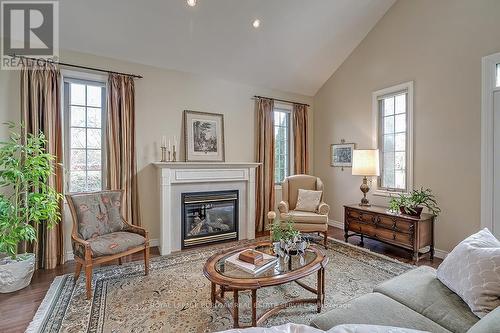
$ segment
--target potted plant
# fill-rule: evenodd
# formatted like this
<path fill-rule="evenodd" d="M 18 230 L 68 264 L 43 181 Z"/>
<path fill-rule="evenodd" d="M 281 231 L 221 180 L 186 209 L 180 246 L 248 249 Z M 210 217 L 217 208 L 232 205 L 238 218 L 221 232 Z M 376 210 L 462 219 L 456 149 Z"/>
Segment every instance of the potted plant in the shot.
<path fill-rule="evenodd" d="M 430 189 L 425 189 L 421 188 L 420 190 L 414 190 L 408 194 L 401 194 L 397 197 L 391 198 L 389 205 L 389 209 L 394 212 L 400 212 L 400 213 L 418 217 L 420 216 L 424 207 L 428 209 L 430 213 L 436 216 L 442 211 L 438 206 L 435 197 Z"/>
<path fill-rule="evenodd" d="M 2 188 L 0 192 L 0 292 L 4 293 L 16 291 L 29 285 L 33 274 L 35 263 L 35 255 L 31 253 L 18 254 L 18 245 L 24 241 L 37 243 L 39 226 L 44 223 L 50 229 L 60 221 L 59 203 L 62 198 L 61 194 L 48 184 L 48 180 L 54 171 L 54 156 L 45 152 L 45 146 L 47 142 L 43 133 L 33 135 L 29 134 L 24 141 L 16 130 L 22 128 L 11 123 L 6 123 L 11 131 L 9 140 L 5 142 L 0 142 L 0 184 Z"/>

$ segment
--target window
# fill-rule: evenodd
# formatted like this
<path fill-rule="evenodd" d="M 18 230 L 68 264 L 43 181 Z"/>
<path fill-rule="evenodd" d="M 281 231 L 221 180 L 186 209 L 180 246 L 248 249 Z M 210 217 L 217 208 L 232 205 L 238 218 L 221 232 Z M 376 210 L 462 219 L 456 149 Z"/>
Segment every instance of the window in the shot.
<path fill-rule="evenodd" d="M 500 64 L 497 64 L 496 67 L 496 87 L 500 87 Z"/>
<path fill-rule="evenodd" d="M 104 166 L 105 157 L 103 146 L 105 132 L 104 128 L 105 96 L 105 83 L 89 81 L 75 80 L 67 78 L 64 82 L 64 103 L 65 139 L 66 191 L 71 192 L 78 192 L 97 191 L 104 188 Z"/>
<path fill-rule="evenodd" d="M 380 151 L 380 176 L 378 180 L 378 194 L 389 194 L 392 192 L 409 192 L 412 188 L 412 144 L 413 140 L 412 135 L 412 118 L 413 84 L 410 82 L 376 92 L 373 94 L 375 115 L 374 120 L 377 131 L 376 145 Z"/>
<path fill-rule="evenodd" d="M 285 178 L 289 176 L 291 171 L 290 164 L 291 147 L 290 142 L 291 135 L 290 126 L 290 121 L 291 111 L 289 110 L 275 107 L 274 112 L 274 124 L 275 146 L 275 184 L 281 184 Z"/>

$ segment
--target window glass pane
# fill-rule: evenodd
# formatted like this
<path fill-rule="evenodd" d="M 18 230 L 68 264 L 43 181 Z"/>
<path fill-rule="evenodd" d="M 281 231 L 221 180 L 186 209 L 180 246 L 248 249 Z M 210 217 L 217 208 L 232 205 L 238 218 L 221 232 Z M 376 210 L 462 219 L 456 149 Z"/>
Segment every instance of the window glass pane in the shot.
<path fill-rule="evenodd" d="M 406 163 L 405 156 L 406 156 L 404 152 L 396 152 L 395 155 L 395 169 L 398 170 L 402 170 L 406 169 Z"/>
<path fill-rule="evenodd" d="M 497 64 L 496 66 L 497 70 L 496 77 L 496 87 L 500 87 L 500 64 Z"/>
<path fill-rule="evenodd" d="M 394 97 L 391 97 L 383 99 L 384 115 L 384 116 L 393 115 L 394 113 Z"/>
<path fill-rule="evenodd" d="M 405 170 L 396 170 L 395 173 L 395 188 L 400 189 L 404 189 L 406 188 L 405 175 Z"/>
<path fill-rule="evenodd" d="M 386 152 L 390 152 L 394 151 L 395 147 L 395 142 L 394 144 L 395 136 L 394 134 L 390 134 L 388 135 L 384 135 L 384 144 L 383 151 Z"/>
<path fill-rule="evenodd" d="M 102 88 L 98 86 L 94 86 L 88 85 L 87 88 L 87 105 L 90 106 L 96 107 L 100 107 L 102 103 L 101 96 L 101 94 Z"/>
<path fill-rule="evenodd" d="M 85 191 L 86 185 L 86 175 L 85 171 L 71 171 L 70 174 L 70 191 L 73 192 L 80 192 Z"/>
<path fill-rule="evenodd" d="M 102 188 L 101 181 L 101 177 L 102 175 L 101 171 L 88 171 L 87 176 L 87 191 L 97 191 L 101 189 Z"/>
<path fill-rule="evenodd" d="M 71 116 L 70 114 L 71 120 L 71 126 L 84 127 L 85 127 L 85 108 L 83 107 L 76 106 L 72 106 L 70 107 L 71 111 Z"/>
<path fill-rule="evenodd" d="M 289 162 L 289 137 L 288 133 L 289 129 L 289 113 L 277 110 L 274 110 L 274 125 L 275 147 L 275 183 L 281 183 L 288 174 Z"/>
<path fill-rule="evenodd" d="M 74 105 L 74 104 L 79 105 L 85 105 L 85 85 L 81 84 L 70 83 L 70 103 Z"/>
<path fill-rule="evenodd" d="M 395 116 L 395 132 L 405 132 L 406 130 L 406 114 L 400 114 Z"/>
<path fill-rule="evenodd" d="M 398 151 L 405 151 L 406 149 L 406 133 L 395 134 L 395 150 Z"/>
<path fill-rule="evenodd" d="M 397 114 L 406 112 L 406 93 L 404 94 L 402 94 L 395 97 L 395 113 Z"/>
<path fill-rule="evenodd" d="M 85 128 L 72 128 L 70 129 L 71 141 L 71 148 L 85 148 L 86 146 L 86 132 Z"/>
<path fill-rule="evenodd" d="M 101 128 L 101 108 L 94 108 L 88 107 L 87 110 L 87 125 L 88 127 L 92 127 Z"/>
<path fill-rule="evenodd" d="M 87 129 L 87 148 L 101 149 L 101 130 L 99 129 Z"/>
<path fill-rule="evenodd" d="M 74 171 L 81 170 L 85 170 L 86 166 L 85 151 L 84 149 L 71 149 L 70 162 L 70 170 L 76 170 Z"/>
<path fill-rule="evenodd" d="M 102 168 L 102 151 L 100 150 L 87 150 L 87 170 L 101 170 Z"/>
<path fill-rule="evenodd" d="M 384 117 L 384 132 L 385 134 L 389 134 L 394 133 L 394 116 L 390 116 L 388 117 Z"/>

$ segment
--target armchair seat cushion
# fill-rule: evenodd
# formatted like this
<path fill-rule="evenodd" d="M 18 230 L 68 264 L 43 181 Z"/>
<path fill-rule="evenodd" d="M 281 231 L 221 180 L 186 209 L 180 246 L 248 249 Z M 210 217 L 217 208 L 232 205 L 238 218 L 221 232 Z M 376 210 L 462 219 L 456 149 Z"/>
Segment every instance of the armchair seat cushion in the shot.
<path fill-rule="evenodd" d="M 95 257 L 111 255 L 123 252 L 135 247 L 145 244 L 145 238 L 139 234 L 123 231 L 118 232 L 114 232 L 100 236 L 95 237 L 88 239 L 92 253 L 92 257 Z"/>
<path fill-rule="evenodd" d="M 281 220 L 293 219 L 291 220 L 296 223 L 321 224 L 328 224 L 328 215 L 322 215 L 315 213 L 302 211 L 292 210 L 287 213 L 281 213 L 280 216 Z"/>

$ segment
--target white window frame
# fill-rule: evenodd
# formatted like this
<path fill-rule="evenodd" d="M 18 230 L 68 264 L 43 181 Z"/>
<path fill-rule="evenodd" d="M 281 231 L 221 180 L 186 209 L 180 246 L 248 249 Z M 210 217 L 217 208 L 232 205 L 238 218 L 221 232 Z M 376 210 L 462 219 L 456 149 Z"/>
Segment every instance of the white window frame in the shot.
<path fill-rule="evenodd" d="M 289 128 L 289 135 L 288 139 L 289 151 L 289 159 L 288 164 L 289 168 L 288 172 L 289 176 L 294 174 L 294 162 L 293 158 L 294 154 L 294 149 L 293 130 L 293 105 L 279 102 L 274 102 L 273 112 L 276 110 L 281 112 L 285 112 L 289 114 L 289 121 L 290 119 Z M 275 183 L 275 189 L 280 190 L 282 187 L 282 183 Z M 273 124 L 273 131 L 274 129 L 274 122 Z M 274 114 L 273 119 L 274 121 Z"/>
<path fill-rule="evenodd" d="M 407 117 L 406 158 L 406 192 L 413 191 L 413 143 L 413 119 L 414 97 L 414 82 L 412 81 L 407 82 L 379 90 L 372 93 L 372 142 L 374 150 L 379 148 L 379 121 L 380 117 L 379 112 L 379 98 L 386 95 L 396 94 L 403 91 L 407 91 L 408 96 L 407 101 Z M 388 190 L 379 188 L 380 181 L 377 179 L 374 195 L 389 197 L 391 197 L 405 192 Z M 380 158 L 381 167 L 384 159 Z"/>
<path fill-rule="evenodd" d="M 81 83 L 85 84 L 92 83 L 104 87 L 107 95 L 108 88 L 107 84 L 108 76 L 106 75 L 63 69 L 61 72 L 62 81 L 61 90 L 61 97 L 63 129 L 63 148 L 64 174 L 63 178 L 64 184 L 64 193 L 71 193 L 69 187 L 70 147 L 65 143 L 69 142 L 69 138 L 67 137 L 70 133 L 70 125 L 67 112 L 68 112 L 65 90 L 65 83 Z M 103 156 L 106 156 L 106 122 L 107 106 L 105 102 L 102 109 L 101 127 L 102 133 L 101 148 Z M 106 158 L 102 158 L 102 164 L 101 189 L 107 189 L 107 171 Z M 101 97 L 106 100 L 106 95 Z"/>

